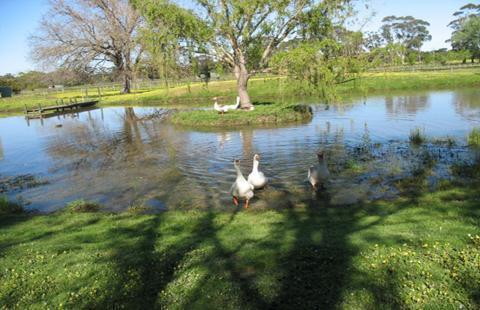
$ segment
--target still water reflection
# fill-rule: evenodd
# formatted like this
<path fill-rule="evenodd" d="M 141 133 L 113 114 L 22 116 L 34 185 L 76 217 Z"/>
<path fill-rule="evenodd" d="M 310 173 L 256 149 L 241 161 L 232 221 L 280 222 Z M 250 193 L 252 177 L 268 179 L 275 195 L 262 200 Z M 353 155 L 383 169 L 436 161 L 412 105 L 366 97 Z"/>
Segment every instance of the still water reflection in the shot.
<path fill-rule="evenodd" d="M 326 193 L 331 203 L 346 204 L 364 200 L 394 197 L 398 191 L 394 182 L 409 175 L 421 165 L 425 165 L 425 156 L 436 159 L 426 178 L 433 184 L 440 179 L 449 177 L 449 167 L 453 160 L 467 160 L 471 155 L 465 145 L 465 137 L 472 127 L 480 126 L 480 90 L 468 90 L 429 92 L 373 97 L 337 106 L 314 105 L 315 116 L 310 123 L 284 127 L 215 131 L 195 131 L 172 127 L 164 122 L 161 117 L 163 110 L 154 108 L 103 108 L 65 117 L 26 121 L 23 117 L 11 117 L 0 119 L 0 180 L 11 185 L 2 187 L 7 196 L 31 203 L 27 207 L 47 212 L 61 208 L 69 201 L 82 198 L 99 202 L 114 210 L 121 210 L 131 205 L 141 203 L 158 210 L 197 207 L 232 208 L 228 191 L 235 177 L 232 158 L 242 158 L 242 170 L 246 176 L 251 168 L 251 159 L 254 153 L 262 154 L 261 168 L 271 179 L 270 187 L 258 194 L 253 207 L 282 207 L 299 197 L 312 195 L 304 183 L 307 168 L 315 162 L 315 152 L 321 148 L 327 151 L 330 167 L 333 177 Z M 410 130 L 421 127 L 429 137 L 454 137 L 458 143 L 454 147 L 430 143 L 426 146 L 414 148 L 407 143 Z M 23 183 L 10 181 L 20 177 L 34 178 L 40 182 Z"/>

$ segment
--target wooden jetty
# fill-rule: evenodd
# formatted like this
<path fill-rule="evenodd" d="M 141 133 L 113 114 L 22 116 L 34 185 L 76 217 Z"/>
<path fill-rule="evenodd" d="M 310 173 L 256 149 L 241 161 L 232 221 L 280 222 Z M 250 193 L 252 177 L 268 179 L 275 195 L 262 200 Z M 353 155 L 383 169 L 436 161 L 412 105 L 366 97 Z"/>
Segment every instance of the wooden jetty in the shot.
<path fill-rule="evenodd" d="M 67 112 L 74 112 L 86 108 L 91 107 L 98 103 L 98 100 L 90 100 L 79 102 L 75 98 L 74 100 L 70 99 L 66 104 L 63 99 L 57 100 L 57 104 L 53 106 L 42 107 L 39 103 L 38 108 L 28 109 L 26 105 L 24 110 L 26 118 L 42 118 L 56 115 L 61 114 Z"/>

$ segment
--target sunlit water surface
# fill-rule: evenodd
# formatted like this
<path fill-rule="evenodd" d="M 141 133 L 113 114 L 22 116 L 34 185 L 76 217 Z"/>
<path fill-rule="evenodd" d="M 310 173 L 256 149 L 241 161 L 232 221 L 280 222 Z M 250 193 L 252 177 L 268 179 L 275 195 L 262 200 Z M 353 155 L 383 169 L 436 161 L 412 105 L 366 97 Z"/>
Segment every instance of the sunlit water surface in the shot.
<path fill-rule="evenodd" d="M 397 181 L 410 175 L 422 166 L 429 165 L 429 172 L 425 176 L 431 184 L 450 177 L 451 163 L 468 160 L 473 156 L 466 145 L 466 136 L 473 127 L 480 126 L 480 91 L 471 89 L 451 91 L 435 91 L 371 97 L 340 105 L 313 104 L 314 116 L 312 122 L 281 127 L 233 130 L 198 131 L 172 127 L 159 118 L 150 116 L 160 114 L 158 108 L 130 108 L 118 107 L 97 109 L 74 115 L 27 121 L 21 116 L 0 119 L 0 183 L 1 191 L 12 199 L 21 200 L 29 209 L 49 212 L 64 207 L 67 202 L 82 198 L 104 204 L 109 210 L 122 210 L 132 205 L 144 204 L 155 210 L 199 208 L 233 209 L 228 191 L 235 177 L 232 161 L 236 157 L 242 160 L 242 171 L 246 177 L 251 169 L 253 153 L 262 154 L 261 168 L 270 179 L 270 184 L 265 190 L 257 192 L 251 207 L 264 208 L 280 208 L 304 198 L 312 199 L 313 194 L 305 183 L 307 168 L 316 162 L 316 153 L 320 148 L 326 151 L 332 178 L 325 191 L 318 194 L 332 204 L 342 205 L 368 200 L 393 198 L 398 194 Z M 410 131 L 420 127 L 430 139 L 450 137 L 455 139 L 456 145 L 430 142 L 420 147 L 412 147 L 408 142 Z"/>

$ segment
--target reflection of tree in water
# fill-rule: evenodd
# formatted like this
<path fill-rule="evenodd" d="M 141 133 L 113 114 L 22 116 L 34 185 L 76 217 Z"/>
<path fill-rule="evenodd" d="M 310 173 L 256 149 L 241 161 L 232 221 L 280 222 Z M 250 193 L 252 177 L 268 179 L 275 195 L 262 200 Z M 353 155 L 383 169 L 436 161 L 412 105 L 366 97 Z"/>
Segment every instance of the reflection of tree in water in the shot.
<path fill-rule="evenodd" d="M 409 115 L 414 114 L 425 109 L 429 106 L 429 94 L 423 94 L 421 95 L 393 96 L 385 96 L 385 104 L 388 115 L 395 116 Z"/>
<path fill-rule="evenodd" d="M 126 107 L 124 116 L 122 137 L 124 140 L 126 161 L 131 157 L 144 156 L 144 146 L 142 140 L 142 135 L 141 131 L 139 127 L 139 120 L 132 107 Z"/>
<path fill-rule="evenodd" d="M 121 123 L 120 130 L 111 130 L 98 118 L 90 118 L 84 122 L 78 122 L 71 124 L 66 124 L 47 145 L 47 150 L 54 160 L 54 168 L 52 172 L 65 170 L 69 172 L 65 186 L 67 191 L 73 191 L 67 187 L 71 185 L 77 193 L 90 197 L 98 194 L 103 199 L 107 198 L 111 203 L 124 207 L 140 197 L 148 197 L 148 193 L 152 194 L 164 190 L 168 193 L 169 189 L 165 184 L 173 178 L 178 178 L 175 162 L 175 148 L 171 144 L 180 145 L 168 130 L 164 130 L 160 122 L 150 121 L 142 121 L 137 116 L 133 108 L 125 108 L 124 113 L 120 119 Z"/>
<path fill-rule="evenodd" d="M 231 135 L 230 133 L 226 131 L 223 131 L 217 134 L 217 140 L 219 144 L 219 149 L 222 150 L 224 149 L 225 144 L 231 140 Z"/>
<path fill-rule="evenodd" d="M 480 116 L 480 100 L 477 99 L 480 97 L 480 93 L 477 89 L 467 90 L 455 91 L 453 101 L 455 108 L 456 113 L 457 113 L 463 117 L 469 119 L 474 119 L 472 118 L 478 119 Z"/>
<path fill-rule="evenodd" d="M 240 130 L 240 135 L 242 139 L 243 158 L 249 158 L 253 156 L 252 151 L 253 132 L 254 131 L 250 129 Z"/>

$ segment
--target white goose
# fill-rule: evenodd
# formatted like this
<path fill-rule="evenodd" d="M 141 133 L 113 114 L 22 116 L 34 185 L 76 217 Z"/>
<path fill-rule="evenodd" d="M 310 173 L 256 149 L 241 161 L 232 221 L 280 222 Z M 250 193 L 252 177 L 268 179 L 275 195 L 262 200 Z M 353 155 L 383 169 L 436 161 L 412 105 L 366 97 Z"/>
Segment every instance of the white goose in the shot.
<path fill-rule="evenodd" d="M 220 113 L 223 114 L 229 111 L 230 110 L 237 110 L 240 105 L 240 99 L 237 95 L 237 99 L 236 104 L 232 105 L 220 105 L 218 102 L 218 98 L 216 97 L 212 98 L 214 99 L 214 110 L 215 110 Z"/>
<path fill-rule="evenodd" d="M 308 180 L 314 189 L 323 188 L 325 187 L 325 184 L 328 180 L 330 176 L 330 173 L 327 166 L 326 162 L 325 153 L 321 150 L 317 155 L 319 164 L 315 166 L 311 166 L 308 171 Z"/>
<path fill-rule="evenodd" d="M 237 176 L 235 181 L 232 185 L 230 190 L 231 196 L 232 194 L 234 204 L 237 206 L 239 205 L 239 199 L 245 199 L 245 208 L 248 208 L 249 204 L 249 200 L 255 195 L 253 191 L 254 187 L 245 179 L 240 169 L 240 160 L 234 160 L 234 164 L 236 171 Z"/>
<path fill-rule="evenodd" d="M 264 174 L 264 173 L 258 170 L 260 157 L 258 154 L 255 154 L 253 158 L 253 166 L 252 171 L 249 175 L 248 178 L 248 182 L 255 187 L 253 188 L 256 189 L 262 188 L 266 185 L 268 180 L 267 179 Z"/>

